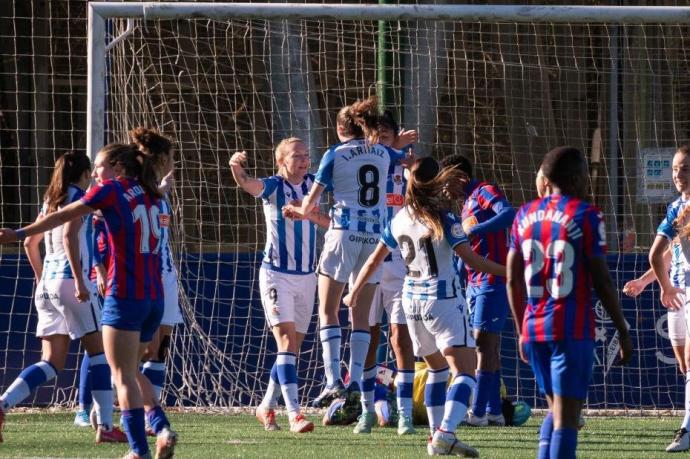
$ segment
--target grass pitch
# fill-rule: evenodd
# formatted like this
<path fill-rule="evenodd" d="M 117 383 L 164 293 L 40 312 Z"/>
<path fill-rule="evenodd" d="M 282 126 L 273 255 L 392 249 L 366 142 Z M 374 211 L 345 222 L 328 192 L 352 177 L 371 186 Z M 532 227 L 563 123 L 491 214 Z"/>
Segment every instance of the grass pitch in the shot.
<path fill-rule="evenodd" d="M 278 415 L 278 422 L 284 430 L 266 433 L 251 414 L 201 414 L 172 412 L 169 417 L 180 438 L 175 458 L 287 458 L 291 459 L 322 458 L 418 458 L 426 456 L 427 429 L 419 427 L 416 435 L 398 437 L 394 428 L 375 428 L 371 435 L 352 435 L 352 427 L 321 427 L 319 417 L 309 416 L 317 426 L 313 433 L 297 435 L 287 431 L 287 418 Z M 0 458 L 115 458 L 123 456 L 127 450 L 127 444 L 115 444 L 94 445 L 94 431 L 73 426 L 73 413 L 40 413 L 10 413 L 6 418 L 4 433 L 5 442 L 0 445 Z M 676 417 L 588 417 L 586 427 L 579 433 L 578 458 L 669 458 L 664 451 L 681 419 Z M 540 417 L 532 417 L 525 426 L 498 428 L 459 428 L 458 437 L 477 448 L 482 458 L 535 458 Z"/>

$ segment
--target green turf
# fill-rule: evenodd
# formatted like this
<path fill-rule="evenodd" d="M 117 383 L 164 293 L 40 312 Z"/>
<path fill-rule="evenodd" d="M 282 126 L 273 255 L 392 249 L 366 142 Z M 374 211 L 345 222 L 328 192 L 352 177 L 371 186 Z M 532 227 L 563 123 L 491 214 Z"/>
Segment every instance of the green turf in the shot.
<path fill-rule="evenodd" d="M 375 428 L 372 434 L 355 436 L 351 431 L 352 427 L 322 427 L 314 416 L 317 427 L 313 433 L 297 435 L 283 430 L 279 432 L 265 432 L 252 415 L 212 415 L 172 413 L 170 418 L 180 435 L 176 458 L 286 458 L 291 459 L 314 458 L 420 458 L 426 455 L 426 429 L 420 428 L 415 436 L 398 437 L 392 428 Z M 66 413 L 55 414 L 45 413 L 33 414 L 9 413 L 4 431 L 5 442 L 0 445 L 0 458 L 54 457 L 105 458 L 121 457 L 127 450 L 126 445 L 93 445 L 94 434 L 91 430 L 72 426 L 73 415 Z M 680 421 L 680 418 L 589 417 L 585 428 L 580 432 L 578 458 L 639 458 L 670 457 L 664 451 Z M 463 440 L 476 447 L 484 458 L 534 458 L 540 418 L 533 418 L 524 426 L 516 428 L 460 428 L 458 434 Z M 278 422 L 287 428 L 286 418 L 279 415 Z"/>

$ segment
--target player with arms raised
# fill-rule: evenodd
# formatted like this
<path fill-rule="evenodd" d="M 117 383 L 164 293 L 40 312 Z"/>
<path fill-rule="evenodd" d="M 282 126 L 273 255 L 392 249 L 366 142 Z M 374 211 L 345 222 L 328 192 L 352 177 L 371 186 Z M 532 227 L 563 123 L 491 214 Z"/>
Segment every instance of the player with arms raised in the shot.
<path fill-rule="evenodd" d="M 588 174 L 585 158 L 579 150 L 569 147 L 558 147 L 547 153 L 538 172 L 536 182 L 539 198 L 521 206 L 512 227 L 510 248 L 507 261 L 509 302 L 519 337 L 519 350 L 521 359 L 532 366 L 538 385 L 548 401 L 549 411 L 541 427 L 537 458 L 576 458 L 576 453 L 579 415 L 589 387 L 593 367 L 594 331 L 594 313 L 591 291 L 593 286 L 619 333 L 621 362 L 628 362 L 632 352 L 632 344 L 609 272 L 605 256 L 606 250 L 604 222 L 598 209 L 585 201 Z"/>
<path fill-rule="evenodd" d="M 316 212 L 311 213 L 308 220 L 289 220 L 282 215 L 283 206 L 291 202 L 299 204 L 314 182 L 314 176 L 308 172 L 310 164 L 308 148 L 300 138 L 291 137 L 281 141 L 276 147 L 275 156 L 278 174 L 260 179 L 249 177 L 245 170 L 247 159 L 246 152 L 235 152 L 229 162 L 234 180 L 243 190 L 262 201 L 267 230 L 267 239 L 259 275 L 259 286 L 263 308 L 277 344 L 278 356 L 272 368 L 268 387 L 264 399 L 255 412 L 267 431 L 278 430 L 274 408 L 281 390 L 286 404 L 291 432 L 299 433 L 311 432 L 315 426 L 303 416 L 298 401 L 296 359 L 313 314 L 316 287 L 314 268 L 316 257 L 316 223 L 328 227 L 328 218 Z"/>
<path fill-rule="evenodd" d="M 330 212 L 331 222 L 326 235 L 318 270 L 320 335 L 327 383 L 323 391 L 313 402 L 313 406 L 324 406 L 346 391 L 340 375 L 340 356 L 341 334 L 338 311 L 345 284 L 353 281 L 367 258 L 373 251 L 385 223 L 386 201 L 385 185 L 390 163 L 402 159 L 402 154 L 378 143 L 378 103 L 375 96 L 342 108 L 337 116 L 337 132 L 341 143 L 332 146 L 323 156 L 312 187 L 300 207 L 287 205 L 283 210 L 286 216 L 301 218 L 309 215 L 318 203 L 323 191 L 332 191 L 334 204 Z M 352 330 L 350 342 L 348 405 L 359 402 L 364 363 L 370 343 L 369 310 L 380 276 L 379 270 L 362 292 L 362 307 L 352 312 Z"/>
<path fill-rule="evenodd" d="M 458 440 L 455 435 L 456 427 L 466 414 L 470 396 L 475 386 L 474 371 L 476 364 L 474 342 L 467 319 L 465 303 L 457 283 L 453 254 L 459 256 L 476 269 L 499 275 L 505 275 L 505 268 L 472 252 L 458 217 L 448 211 L 450 204 L 444 195 L 447 190 L 456 186 L 460 179 L 460 172 L 451 167 L 441 171 L 438 163 L 430 156 L 415 161 L 411 168 L 406 197 L 406 205 L 388 224 L 375 251 L 366 262 L 344 302 L 355 311 L 362 306 L 360 294 L 367 282 L 391 251 L 399 247 L 407 268 L 403 289 L 402 304 L 416 357 L 423 357 L 429 367 L 425 390 L 425 402 L 432 436 L 428 445 L 428 454 L 433 455 L 453 454 L 478 458 L 478 451 Z M 453 374 L 447 391 L 449 373 Z"/>

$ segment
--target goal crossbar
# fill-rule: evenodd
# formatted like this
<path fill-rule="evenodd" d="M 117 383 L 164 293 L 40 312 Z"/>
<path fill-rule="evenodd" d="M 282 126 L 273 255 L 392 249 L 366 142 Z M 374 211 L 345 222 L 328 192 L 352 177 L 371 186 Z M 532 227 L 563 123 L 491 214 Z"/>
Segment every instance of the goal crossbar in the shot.
<path fill-rule="evenodd" d="M 653 23 L 666 24 L 690 23 L 690 7 L 608 6 L 533 6 L 511 5 L 393 5 L 359 4 L 241 3 L 143 2 L 122 3 L 92 2 L 88 6 L 88 35 L 87 130 L 87 152 L 92 159 L 104 143 L 106 26 L 105 20 L 111 18 L 136 18 L 146 20 L 195 18 L 222 19 L 242 18 L 249 19 L 336 19 L 340 20 L 361 19 L 390 21 L 405 20 L 448 20 L 510 22 L 529 22 L 537 20 L 541 22 L 601 23 L 622 24 L 632 23 L 643 24 Z"/>

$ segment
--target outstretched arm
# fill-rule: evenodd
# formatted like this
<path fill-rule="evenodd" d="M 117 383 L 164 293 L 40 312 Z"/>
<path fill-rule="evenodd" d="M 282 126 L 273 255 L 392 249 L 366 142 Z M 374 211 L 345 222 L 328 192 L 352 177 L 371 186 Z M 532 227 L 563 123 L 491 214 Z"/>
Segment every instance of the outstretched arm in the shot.
<path fill-rule="evenodd" d="M 684 292 L 673 286 L 670 280 L 664 258 L 664 253 L 669 245 L 669 240 L 665 237 L 661 235 L 657 235 L 650 250 L 649 257 L 650 264 L 659 283 L 661 290 L 661 300 L 663 305 L 668 308 L 674 310 L 679 310 L 683 305 L 679 295 Z"/>
<path fill-rule="evenodd" d="M 0 243 L 10 243 L 26 237 L 35 235 L 49 230 L 66 223 L 72 220 L 85 215 L 95 210 L 78 200 L 59 210 L 50 214 L 39 220 L 23 228 L 16 230 L 6 228 L 0 229 Z"/>

